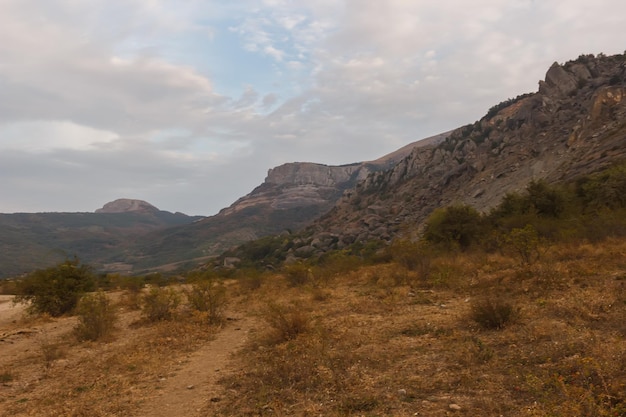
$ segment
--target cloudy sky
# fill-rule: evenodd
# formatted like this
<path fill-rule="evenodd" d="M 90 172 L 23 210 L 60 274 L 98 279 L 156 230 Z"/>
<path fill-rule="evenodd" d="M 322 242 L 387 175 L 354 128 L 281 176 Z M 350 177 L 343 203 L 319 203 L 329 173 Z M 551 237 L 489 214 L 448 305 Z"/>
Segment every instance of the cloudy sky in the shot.
<path fill-rule="evenodd" d="M 408 143 L 478 120 L 495 103 L 534 90 L 553 61 L 564 62 L 586 53 L 623 53 L 626 48 L 626 3 L 622 0 L 302 0 L 0 0 L 0 212 L 92 211 L 119 197 L 143 199 L 162 209 L 210 216 L 262 183 L 269 168 L 288 162 L 303 161 L 339 164 L 375 159 Z"/>

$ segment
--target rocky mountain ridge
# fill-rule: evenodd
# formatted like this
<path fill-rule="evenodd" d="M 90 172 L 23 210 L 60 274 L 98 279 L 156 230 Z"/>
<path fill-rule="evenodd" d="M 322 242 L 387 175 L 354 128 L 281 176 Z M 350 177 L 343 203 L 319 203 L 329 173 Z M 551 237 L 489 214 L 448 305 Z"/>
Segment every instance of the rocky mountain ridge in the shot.
<path fill-rule="evenodd" d="M 561 65 L 556 63 L 551 66 L 536 93 L 522 95 L 493 107 L 481 120 L 453 131 L 441 144 L 415 149 L 391 169 L 371 174 L 352 191 L 347 193 L 329 213 L 321 218 L 305 232 L 307 239 L 300 239 L 291 251 L 311 254 L 345 247 L 353 243 L 374 240 L 390 240 L 410 230 L 416 231 L 434 209 L 453 203 L 465 203 L 485 212 L 496 205 L 506 193 L 522 190 L 531 180 L 543 179 L 549 182 L 566 180 L 601 169 L 626 157 L 626 55 L 606 56 L 583 55 L 576 60 Z"/>
<path fill-rule="evenodd" d="M 287 163 L 269 170 L 264 182 L 251 192 L 217 214 L 191 224 L 168 230 L 156 231 L 131 243 L 125 251 L 124 264 L 136 272 L 157 267 L 165 270 L 182 266 L 180 262 L 200 263 L 240 244 L 266 236 L 286 232 L 295 232 L 307 226 L 330 210 L 346 191 L 352 189 L 369 174 L 389 168 L 411 152 L 414 147 L 427 146 L 440 142 L 448 135 L 445 133 L 414 142 L 376 160 L 339 166 L 335 166 L 306 162 Z M 110 259 L 110 264 L 119 264 L 119 258 Z"/>
<path fill-rule="evenodd" d="M 363 180 L 372 173 L 388 169 L 405 157 L 416 147 L 431 146 L 444 140 L 450 132 L 444 132 L 409 144 L 376 160 L 336 166 L 307 162 L 286 163 L 268 170 L 267 176 L 262 184 L 257 187 L 249 194 L 239 199 L 229 207 L 222 209 L 218 215 L 227 216 L 249 207 L 266 205 L 277 210 L 300 207 L 320 206 L 320 213 L 330 209 L 343 194 L 347 190 L 354 188 L 358 182 Z"/>

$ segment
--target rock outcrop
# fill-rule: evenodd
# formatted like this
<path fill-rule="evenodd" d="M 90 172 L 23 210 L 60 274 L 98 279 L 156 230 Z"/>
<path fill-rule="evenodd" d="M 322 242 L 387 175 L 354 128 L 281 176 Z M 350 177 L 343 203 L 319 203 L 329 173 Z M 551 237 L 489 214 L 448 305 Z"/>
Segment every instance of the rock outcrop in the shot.
<path fill-rule="evenodd" d="M 399 150 L 372 161 L 336 166 L 305 162 L 287 163 L 269 170 L 264 182 L 249 194 L 241 198 L 229 207 L 221 210 L 218 216 L 228 216 L 246 209 L 268 207 L 274 210 L 283 210 L 304 207 L 310 209 L 315 206 L 317 213 L 322 214 L 331 209 L 345 191 L 353 188 L 361 181 L 365 180 L 370 174 L 388 169 L 410 153 L 415 147 L 431 146 L 444 140 L 449 132 L 412 143 Z M 311 217 L 308 221 L 315 220 Z"/>
<path fill-rule="evenodd" d="M 532 179 L 544 179 L 549 182 L 568 180 L 598 170 L 626 157 L 626 55 L 593 57 L 588 55 L 562 65 L 554 64 L 547 72 L 545 81 L 540 81 L 538 93 L 523 95 L 495 106 L 479 121 L 455 130 L 440 144 L 416 148 L 389 170 L 372 173 L 352 191 L 346 193 L 334 208 L 310 228 L 300 243 L 315 253 L 342 248 L 353 243 L 371 240 L 391 240 L 407 230 L 418 230 L 430 213 L 436 208 L 456 202 L 469 204 L 484 212 L 498 204 L 506 193 L 522 190 Z M 318 236 L 334 237 L 320 241 L 331 242 L 326 246 L 310 244 L 319 241 Z"/>

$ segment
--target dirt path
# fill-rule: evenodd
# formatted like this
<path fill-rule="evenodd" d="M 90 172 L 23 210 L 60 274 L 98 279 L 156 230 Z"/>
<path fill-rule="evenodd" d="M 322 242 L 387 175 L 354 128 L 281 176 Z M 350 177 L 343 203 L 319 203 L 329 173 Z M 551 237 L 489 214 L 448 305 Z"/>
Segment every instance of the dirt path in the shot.
<path fill-rule="evenodd" d="M 209 401 L 220 401 L 221 390 L 217 383 L 218 379 L 227 372 L 231 359 L 231 354 L 241 348 L 248 338 L 249 333 L 253 330 L 255 323 L 253 319 L 242 317 L 228 322 L 225 328 L 218 333 L 216 339 L 209 342 L 203 347 L 190 355 L 187 361 L 183 363 L 174 376 L 163 380 L 161 388 L 153 398 L 147 399 L 145 405 L 136 415 L 140 417 L 156 417 L 197 416 L 199 412 Z"/>

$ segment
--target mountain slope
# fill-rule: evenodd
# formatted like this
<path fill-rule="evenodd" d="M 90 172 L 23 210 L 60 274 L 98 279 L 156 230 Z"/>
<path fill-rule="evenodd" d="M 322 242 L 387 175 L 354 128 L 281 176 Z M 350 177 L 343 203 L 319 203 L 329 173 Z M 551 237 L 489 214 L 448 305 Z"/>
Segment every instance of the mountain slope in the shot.
<path fill-rule="evenodd" d="M 130 239 L 150 231 L 183 225 L 202 218 L 163 211 L 145 202 L 137 200 L 124 200 L 125 208 L 108 204 L 95 213 L 28 213 L 0 214 L 0 279 L 48 266 L 68 256 L 77 256 L 83 261 L 99 267 L 104 259 L 119 251 Z"/>
<path fill-rule="evenodd" d="M 415 142 L 376 160 L 339 166 L 302 162 L 284 164 L 269 170 L 264 182 L 251 192 L 217 214 L 194 223 L 176 228 L 154 232 L 138 238 L 121 254 L 108 260 L 112 263 L 119 262 L 135 266 L 135 272 L 161 267 L 165 269 L 177 267 L 189 260 L 192 265 L 220 254 L 233 247 L 264 236 L 302 229 L 330 210 L 346 191 L 354 188 L 358 182 L 364 180 L 369 174 L 390 168 L 417 147 L 426 146 L 441 142 L 448 134 L 444 133 Z"/>
<path fill-rule="evenodd" d="M 549 182 L 565 180 L 595 171 L 626 157 L 626 55 L 592 57 L 588 55 L 562 65 L 556 63 L 550 68 L 536 93 L 523 95 L 495 106 L 479 122 L 456 129 L 439 145 L 417 148 L 390 170 L 371 174 L 351 192 L 346 194 L 333 210 L 315 223 L 307 232 L 308 239 L 302 242 L 303 247 L 316 241 L 310 252 L 320 252 L 374 239 L 389 240 L 407 230 L 416 230 L 434 209 L 455 202 L 466 203 L 484 211 L 496 205 L 506 193 L 523 189 L 532 179 L 544 179 Z M 319 245 L 319 236 L 329 236 L 333 239 L 321 239 L 326 245 Z"/>

